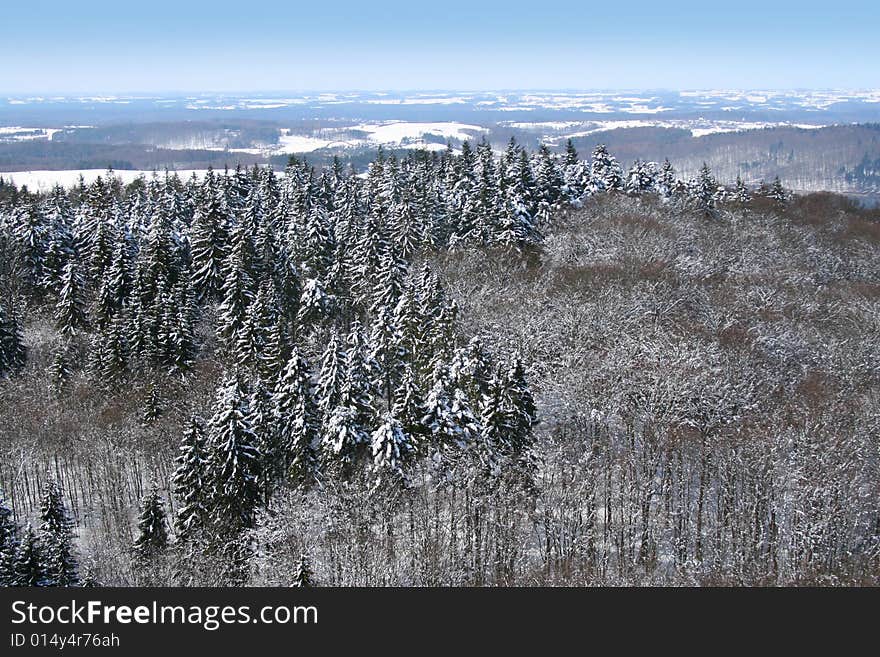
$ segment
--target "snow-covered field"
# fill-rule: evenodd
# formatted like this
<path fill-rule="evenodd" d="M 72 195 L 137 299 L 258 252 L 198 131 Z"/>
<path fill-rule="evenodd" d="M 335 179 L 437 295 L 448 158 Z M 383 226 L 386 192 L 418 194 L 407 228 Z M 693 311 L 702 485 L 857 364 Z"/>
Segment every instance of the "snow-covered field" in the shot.
<path fill-rule="evenodd" d="M 275 154 L 298 153 L 307 153 L 324 148 L 335 148 L 339 149 L 384 146 L 392 148 L 425 148 L 431 150 L 446 149 L 445 140 L 461 141 L 478 139 L 480 135 L 488 132 L 487 128 L 475 125 L 452 122 L 437 122 L 429 123 L 398 121 L 387 122 L 368 122 L 340 128 L 329 128 L 318 131 L 315 135 L 292 134 L 290 129 L 282 129 L 279 138 L 279 145 L 271 151 Z M 352 133 L 362 133 L 364 137 L 352 137 Z M 339 139 L 332 139 L 333 134 L 341 135 Z M 442 139 L 444 143 L 437 143 L 437 138 Z M 429 141 L 427 137 L 435 138 Z"/>
<path fill-rule="evenodd" d="M 51 140 L 55 134 L 62 130 L 59 128 L 35 128 L 16 126 L 5 126 L 0 128 L 0 142 L 32 141 L 41 140 Z"/>
<path fill-rule="evenodd" d="M 107 169 L 81 169 L 79 170 L 47 170 L 0 172 L 0 177 L 5 181 L 14 182 L 18 187 L 26 185 L 31 191 L 50 191 L 56 184 L 66 188 L 71 188 L 78 184 L 81 175 L 86 184 L 91 183 L 100 176 L 106 178 L 108 174 Z M 115 170 L 111 173 L 125 184 L 129 184 L 141 176 L 149 178 L 154 175 L 163 176 L 165 171 L 159 172 L 139 170 Z M 187 169 L 174 172 L 183 180 L 195 175 L 200 178 L 206 174 L 207 169 Z"/>
<path fill-rule="evenodd" d="M 688 130 L 694 138 L 719 133 L 744 131 L 775 127 L 792 127 L 804 129 L 816 129 L 826 126 L 822 124 L 793 123 L 784 121 L 776 122 L 692 119 L 685 120 L 665 119 L 652 120 L 634 119 L 632 120 L 619 120 L 576 122 L 506 122 L 502 124 L 513 128 L 539 133 L 548 143 L 558 143 L 570 138 L 584 137 L 593 134 L 618 129 L 629 129 L 642 127 L 673 128 Z"/>

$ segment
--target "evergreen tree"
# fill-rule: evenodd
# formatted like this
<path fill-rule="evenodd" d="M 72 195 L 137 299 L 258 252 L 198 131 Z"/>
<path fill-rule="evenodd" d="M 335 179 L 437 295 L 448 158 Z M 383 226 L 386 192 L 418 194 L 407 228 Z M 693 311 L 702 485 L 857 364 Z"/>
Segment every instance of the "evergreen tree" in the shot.
<path fill-rule="evenodd" d="M 0 587 L 13 585 L 15 581 L 15 572 L 14 567 L 16 554 L 18 550 L 18 529 L 14 521 L 12 510 L 7 506 L 4 498 L 0 492 Z"/>
<path fill-rule="evenodd" d="M 781 182 L 778 176 L 776 176 L 767 193 L 767 197 L 774 201 L 779 208 L 785 205 L 788 199 L 788 195 Z"/>
<path fill-rule="evenodd" d="M 387 471 L 406 481 L 404 466 L 415 449 L 411 437 L 405 430 L 398 419 L 389 411 L 384 416 L 379 426 L 371 435 L 371 445 L 374 465 L 380 474 Z"/>
<path fill-rule="evenodd" d="M 290 469 L 293 481 L 298 484 L 309 485 L 317 476 L 317 450 L 320 426 L 309 364 L 294 347 L 289 360 L 276 385 L 273 396 L 275 418 L 279 433 L 280 446 L 284 455 L 283 466 Z"/>
<path fill-rule="evenodd" d="M 699 208 L 707 212 L 711 211 L 715 206 L 715 202 L 718 185 L 711 173 L 710 169 L 706 163 L 703 163 L 699 176 L 694 183 L 692 194 Z"/>
<path fill-rule="evenodd" d="M 199 415 L 192 415 L 184 432 L 178 456 L 175 461 L 177 467 L 171 479 L 175 495 L 179 503 L 175 526 L 179 537 L 185 540 L 197 532 L 206 529 L 209 516 L 208 504 L 209 496 L 207 472 L 208 456 L 206 438 L 206 430 L 204 421 Z"/>
<path fill-rule="evenodd" d="M 72 374 L 68 357 L 64 347 L 55 351 L 50 365 L 48 369 L 48 373 L 51 389 L 56 393 L 60 392 L 64 387 Z"/>
<path fill-rule="evenodd" d="M 75 586 L 79 584 L 78 571 L 78 564 L 73 551 L 73 524 L 63 500 L 61 488 L 55 481 L 49 481 L 46 485 L 40 511 L 39 539 L 44 566 L 44 575 L 47 582 L 55 586 Z"/>
<path fill-rule="evenodd" d="M 232 534 L 253 526 L 256 509 L 262 499 L 262 492 L 260 488 L 262 459 L 258 449 L 258 438 L 255 434 L 251 420 L 247 394 L 238 375 L 233 374 L 226 377 L 218 390 L 215 403 L 216 411 L 208 424 L 208 448 L 207 481 L 210 498 L 208 506 L 215 527 L 219 530 Z"/>
<path fill-rule="evenodd" d="M 332 329 L 323 356 L 316 391 L 316 402 L 318 410 L 322 418 L 327 419 L 332 411 L 340 402 L 342 396 L 347 366 L 347 356 L 336 329 Z"/>
<path fill-rule="evenodd" d="M 167 549 L 169 541 L 164 503 L 159 495 L 157 487 L 153 485 L 150 491 L 142 501 L 137 523 L 138 531 L 138 536 L 132 547 L 134 565 L 136 569 L 147 569 L 155 560 L 163 555 Z"/>
<path fill-rule="evenodd" d="M 20 372 L 24 368 L 27 357 L 27 351 L 22 334 L 21 325 L 16 314 L 5 310 L 2 304 L 0 304 L 0 378 Z"/>
<path fill-rule="evenodd" d="M 199 301 L 209 301 L 218 297 L 224 283 L 223 268 L 228 249 L 228 232 L 229 218 L 224 208 L 213 171 L 209 170 L 205 177 L 201 190 L 201 194 L 189 232 L 190 236 L 193 279 L 193 284 Z"/>
<path fill-rule="evenodd" d="M 621 168 L 617 161 L 608 151 L 605 145 L 599 144 L 594 150 L 592 154 L 592 160 L 590 172 L 591 184 L 595 191 L 602 192 L 609 192 L 622 189 L 623 185 L 623 177 Z"/>
<path fill-rule="evenodd" d="M 312 588 L 314 585 L 308 556 L 302 552 L 297 565 L 292 586 L 299 588 Z"/>
<path fill-rule="evenodd" d="M 735 202 L 741 206 L 746 206 L 751 200 L 751 194 L 747 185 L 746 185 L 738 174 L 736 181 L 733 195 Z"/>
<path fill-rule="evenodd" d="M 525 368 L 520 358 L 516 356 L 512 360 L 502 379 L 503 391 L 503 405 L 510 418 L 511 435 L 509 441 L 514 452 L 519 454 L 528 449 L 532 440 L 531 433 L 537 422 L 537 407 L 526 379 Z"/>
<path fill-rule="evenodd" d="M 157 386 L 155 384 L 151 384 L 148 389 L 144 400 L 144 404 L 141 415 L 141 425 L 146 426 L 152 424 L 163 414 L 163 402 Z"/>
<path fill-rule="evenodd" d="M 660 172 L 657 178 L 656 185 L 657 191 L 662 198 L 667 199 L 673 196 L 676 181 L 674 168 L 667 158 L 661 167 Z"/>
<path fill-rule="evenodd" d="M 56 581 L 51 575 L 47 575 L 44 563 L 44 556 L 41 546 L 41 542 L 29 523 L 24 532 L 16 553 L 13 565 L 13 585 L 25 587 L 39 587 L 56 585 Z"/>
<path fill-rule="evenodd" d="M 70 259 L 66 264 L 63 271 L 61 281 L 61 288 L 55 310 L 55 317 L 58 328 L 63 334 L 71 335 L 78 329 L 86 325 L 85 283 L 81 276 L 75 259 Z"/>

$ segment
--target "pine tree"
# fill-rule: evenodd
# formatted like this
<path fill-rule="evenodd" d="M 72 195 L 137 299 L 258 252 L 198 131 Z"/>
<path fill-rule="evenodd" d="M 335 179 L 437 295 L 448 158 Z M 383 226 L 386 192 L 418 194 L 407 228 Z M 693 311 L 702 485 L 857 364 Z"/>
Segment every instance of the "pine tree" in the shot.
<path fill-rule="evenodd" d="M 0 304 L 0 378 L 20 372 L 24 368 L 27 357 L 27 349 L 25 345 L 19 320 L 16 314 L 7 311 Z"/>
<path fill-rule="evenodd" d="M 675 183 L 676 181 L 674 168 L 667 158 L 665 159 L 657 179 L 656 184 L 657 191 L 663 199 L 668 199 L 672 197 L 675 189 Z"/>
<path fill-rule="evenodd" d="M 75 259 L 70 259 L 66 264 L 63 271 L 61 281 L 61 288 L 55 310 L 55 317 L 58 328 L 61 333 L 71 335 L 86 325 L 86 318 L 85 285 L 78 268 Z"/>
<path fill-rule="evenodd" d="M 617 161 L 608 151 L 605 145 L 601 144 L 594 149 L 592 156 L 592 160 L 590 173 L 591 183 L 595 191 L 602 192 L 609 192 L 622 189 L 623 185 L 623 177 L 621 168 Z"/>
<path fill-rule="evenodd" d="M 718 185 L 714 178 L 708 165 L 704 162 L 699 175 L 693 186 L 693 196 L 699 208 L 707 212 L 711 211 L 715 206 L 715 201 Z"/>
<path fill-rule="evenodd" d="M 200 197 L 189 232 L 190 236 L 193 278 L 193 284 L 200 302 L 210 301 L 218 297 L 224 283 L 223 268 L 228 250 L 228 231 L 229 219 L 223 207 L 213 170 L 206 174 L 200 193 Z"/>
<path fill-rule="evenodd" d="M 163 402 L 157 386 L 155 384 L 151 384 L 148 389 L 146 396 L 144 400 L 144 404 L 141 415 L 141 422 L 142 426 L 146 426 L 152 424 L 162 416 L 164 411 L 163 406 Z"/>
<path fill-rule="evenodd" d="M 488 389 L 483 398 L 480 416 L 482 447 L 487 466 L 492 474 L 498 474 L 501 458 L 511 452 L 514 431 L 513 420 L 505 407 L 504 387 L 502 379 L 496 376 L 491 379 Z"/>
<path fill-rule="evenodd" d="M 326 421 L 332 411 L 340 402 L 344 385 L 347 366 L 347 355 L 335 328 L 331 330 L 329 339 L 323 355 L 316 391 L 316 404 L 321 417 Z"/>
<path fill-rule="evenodd" d="M 308 556 L 302 552 L 297 565 L 292 586 L 299 588 L 312 588 L 314 585 Z"/>
<path fill-rule="evenodd" d="M 51 575 L 47 576 L 44 561 L 44 556 L 41 546 L 41 542 L 29 523 L 23 534 L 16 553 L 13 565 L 13 585 L 24 587 L 40 587 L 56 585 L 56 581 Z"/>
<path fill-rule="evenodd" d="M 276 385 L 273 396 L 275 420 L 279 431 L 280 446 L 284 455 L 283 466 L 289 469 L 294 482 L 301 485 L 309 485 L 317 476 L 317 450 L 320 426 L 309 364 L 294 347 L 289 360 Z"/>
<path fill-rule="evenodd" d="M 430 443 L 436 450 L 446 450 L 452 448 L 463 449 L 478 435 L 477 423 L 473 416 L 461 390 L 450 393 L 451 385 L 446 364 L 438 363 L 432 376 L 433 384 L 427 396 L 423 407 L 424 411 L 420 423 L 429 437 Z"/>
<path fill-rule="evenodd" d="M 767 193 L 767 197 L 774 201 L 778 207 L 783 207 L 788 200 L 788 195 L 778 176 L 776 176 Z"/>
<path fill-rule="evenodd" d="M 61 348 L 56 350 L 53 356 L 52 361 L 48 369 L 48 374 L 51 388 L 53 392 L 58 393 L 62 390 L 72 375 L 69 359 L 65 348 Z"/>
<path fill-rule="evenodd" d="M 18 529 L 14 521 L 12 510 L 7 505 L 1 492 L 0 495 L 0 587 L 12 586 L 15 580 L 14 564 L 18 546 Z"/>
<path fill-rule="evenodd" d="M 535 401 L 527 382 L 524 365 L 519 357 L 514 356 L 502 378 L 503 394 L 503 405 L 510 418 L 511 434 L 509 442 L 514 453 L 521 454 L 530 447 L 532 440 L 531 432 L 537 423 L 537 409 Z"/>
<path fill-rule="evenodd" d="M 234 374 L 226 377 L 218 390 L 215 403 L 216 411 L 208 424 L 208 448 L 207 481 L 210 496 L 208 506 L 215 527 L 230 534 L 252 527 L 255 519 L 255 512 L 262 499 L 262 492 L 260 488 L 262 459 L 258 449 L 258 438 L 255 434 L 251 421 L 247 395 L 239 376 Z"/>
<path fill-rule="evenodd" d="M 49 481 L 46 485 L 40 511 L 39 535 L 41 552 L 43 556 L 45 569 L 44 574 L 47 582 L 55 586 L 75 586 L 79 584 L 78 565 L 73 550 L 73 524 L 63 500 L 61 488 L 55 481 Z"/>
<path fill-rule="evenodd" d="M 741 206 L 747 205 L 751 200 L 751 194 L 747 185 L 746 185 L 738 174 L 736 181 L 734 191 L 734 201 Z"/>
<path fill-rule="evenodd" d="M 208 457 L 206 439 L 205 421 L 198 415 L 192 415 L 183 436 L 178 456 L 175 461 L 177 467 L 171 479 L 175 496 L 179 503 L 175 526 L 179 537 L 184 540 L 205 529 L 209 519 L 209 511 L 207 506 L 209 499 L 207 472 Z"/>
<path fill-rule="evenodd" d="M 371 435 L 371 445 L 374 465 L 380 474 L 385 471 L 389 471 L 394 475 L 406 481 L 404 466 L 415 449 L 411 437 L 405 430 L 398 419 L 389 411 L 384 416 L 379 426 Z"/>
<path fill-rule="evenodd" d="M 142 501 L 137 523 L 138 531 L 138 536 L 132 547 L 134 565 L 136 569 L 146 569 L 167 550 L 169 542 L 165 509 L 157 488 L 154 483 L 149 492 Z"/>

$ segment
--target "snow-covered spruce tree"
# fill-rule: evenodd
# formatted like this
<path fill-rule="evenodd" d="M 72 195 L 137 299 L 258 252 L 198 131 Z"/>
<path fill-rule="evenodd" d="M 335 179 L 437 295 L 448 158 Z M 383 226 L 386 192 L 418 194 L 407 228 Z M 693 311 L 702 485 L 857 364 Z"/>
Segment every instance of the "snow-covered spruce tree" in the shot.
<path fill-rule="evenodd" d="M 62 347 L 54 351 L 51 362 L 47 371 L 50 389 L 56 394 L 62 390 L 72 375 L 72 371 L 66 347 Z"/>
<path fill-rule="evenodd" d="M 608 151 L 606 145 L 600 144 L 593 150 L 590 172 L 591 185 L 594 191 L 599 192 L 609 192 L 623 189 L 623 174 L 620 166 L 617 161 Z"/>
<path fill-rule="evenodd" d="M 378 482 L 385 481 L 386 477 L 390 475 L 392 479 L 406 483 L 407 477 L 405 466 L 415 451 L 412 438 L 390 410 L 383 417 L 380 424 L 371 435 L 371 446 L 374 466 L 378 475 Z"/>
<path fill-rule="evenodd" d="M 216 538 L 221 540 L 253 526 L 256 510 L 263 498 L 260 486 L 262 460 L 258 447 L 259 440 L 254 431 L 251 420 L 247 394 L 239 375 L 231 374 L 225 377 L 217 392 L 215 403 L 216 411 L 209 422 L 207 439 L 208 451 L 206 482 L 208 493 L 207 507 L 211 515 L 212 527 L 217 532 Z"/>
<path fill-rule="evenodd" d="M 208 507 L 211 493 L 208 489 L 207 468 L 208 458 L 205 422 L 199 415 L 192 415 L 184 432 L 178 455 L 175 461 L 177 467 L 171 478 L 174 494 L 179 503 L 175 523 L 176 532 L 179 539 L 186 540 L 207 528 L 210 514 Z"/>
<path fill-rule="evenodd" d="M 174 228 L 176 209 L 175 202 L 161 203 L 151 217 L 140 255 L 141 287 L 146 299 L 153 300 L 165 289 L 169 288 L 177 281 L 178 269 L 181 260 L 179 237 Z"/>
<path fill-rule="evenodd" d="M 164 318 L 165 326 L 164 330 L 168 349 L 167 365 L 170 371 L 184 372 L 189 371 L 194 362 L 197 350 L 196 325 L 198 318 L 198 311 L 195 300 L 195 296 L 186 267 L 182 267 L 179 276 L 179 280 L 168 297 L 170 301 L 169 307 Z"/>
<path fill-rule="evenodd" d="M 292 585 L 293 587 L 302 588 L 311 588 L 315 586 L 313 579 L 309 558 L 306 553 L 302 553 L 298 561 L 294 575 Z"/>
<path fill-rule="evenodd" d="M 154 483 L 142 501 L 137 523 L 138 535 L 132 547 L 132 565 L 137 577 L 142 585 L 155 584 L 154 577 L 160 561 L 167 550 L 169 542 L 166 514 L 163 502 Z"/>
<path fill-rule="evenodd" d="M 309 486 L 318 476 L 318 447 L 320 424 L 313 385 L 310 366 L 295 347 L 288 362 L 278 380 L 273 393 L 274 415 L 279 437 L 279 443 L 282 459 L 280 466 L 282 470 L 289 471 L 291 479 L 296 485 Z"/>
<path fill-rule="evenodd" d="M 314 278 L 309 278 L 304 281 L 295 325 L 298 333 L 308 333 L 323 321 L 333 316 L 337 306 L 335 297 L 327 292 L 321 280 Z"/>
<path fill-rule="evenodd" d="M 99 368 L 98 373 L 103 383 L 114 384 L 125 378 L 128 372 L 129 360 L 125 321 L 121 316 L 117 316 L 103 334 L 99 335 L 97 348 L 100 352 L 97 361 Z"/>
<path fill-rule="evenodd" d="M 27 349 L 24 343 L 21 326 L 18 316 L 14 312 L 6 310 L 0 303 L 0 378 L 20 372 L 24 368 L 27 358 Z"/>
<path fill-rule="evenodd" d="M 489 390 L 495 367 L 492 357 L 479 337 L 473 337 L 465 347 L 458 350 L 455 354 L 450 367 L 450 376 L 454 386 L 464 391 L 472 401 L 474 407 L 480 407 L 483 399 Z"/>
<path fill-rule="evenodd" d="M 656 181 L 655 189 L 662 199 L 669 199 L 673 196 L 676 180 L 674 167 L 666 158 L 660 168 Z"/>
<path fill-rule="evenodd" d="M 346 340 L 346 350 L 347 364 L 344 383 L 342 391 L 342 397 L 344 404 L 353 409 L 357 424 L 367 430 L 374 425 L 374 413 L 372 401 L 374 390 L 372 383 L 372 378 L 378 367 L 376 363 L 370 359 L 367 353 L 361 328 L 359 322 L 355 321 Z"/>
<path fill-rule="evenodd" d="M 336 328 L 332 328 L 322 359 L 316 392 L 316 404 L 321 417 L 326 422 L 332 411 L 340 402 L 345 381 L 347 366 L 347 354 L 338 332 Z"/>
<path fill-rule="evenodd" d="M 13 565 L 13 585 L 24 587 L 39 587 L 56 585 L 56 580 L 51 576 L 47 575 L 45 561 L 40 538 L 29 523 L 23 533 L 16 552 Z"/>
<path fill-rule="evenodd" d="M 718 185 L 707 164 L 704 162 L 698 177 L 693 183 L 691 195 L 698 208 L 702 209 L 706 212 L 710 212 L 715 206 L 716 194 L 718 190 Z"/>
<path fill-rule="evenodd" d="M 148 388 L 145 396 L 141 413 L 141 422 L 142 426 L 147 426 L 158 420 L 164 413 L 164 404 L 157 385 L 151 383 Z"/>
<path fill-rule="evenodd" d="M 71 335 L 86 325 L 86 315 L 85 282 L 82 277 L 76 259 L 70 259 L 64 267 L 61 279 L 61 287 L 55 310 L 55 318 L 58 329 L 62 334 Z"/>
<path fill-rule="evenodd" d="M 390 245 L 381 255 L 374 285 L 370 310 L 374 315 L 378 313 L 380 308 L 385 307 L 391 310 L 395 307 L 404 288 L 407 274 L 407 263 Z"/>
<path fill-rule="evenodd" d="M 392 312 L 388 306 L 381 306 L 378 310 L 372 328 L 370 336 L 370 358 L 377 366 L 372 382 L 376 389 L 381 391 L 385 399 L 386 409 L 390 410 L 393 403 L 394 393 L 400 382 L 406 360 L 409 355 L 405 350 L 402 333 L 396 323 Z"/>
<path fill-rule="evenodd" d="M 476 434 L 476 421 L 462 423 L 461 413 L 455 413 L 447 366 L 443 363 L 438 363 L 432 375 L 432 385 L 425 399 L 420 425 L 425 433 L 429 454 L 446 452 L 456 449 L 463 449 L 472 441 Z"/>
<path fill-rule="evenodd" d="M 303 251 L 300 258 L 309 274 L 315 278 L 323 278 L 330 268 L 333 262 L 336 246 L 336 241 L 330 224 L 324 211 L 320 206 L 316 205 L 307 216 L 305 238 L 302 242 Z"/>
<path fill-rule="evenodd" d="M 563 182 L 561 173 L 557 165 L 556 157 L 544 143 L 535 154 L 535 177 L 538 207 L 536 214 L 536 222 L 539 228 L 543 230 L 549 223 L 551 216 L 559 207 Z"/>
<path fill-rule="evenodd" d="M 222 301 L 219 308 L 218 333 L 231 354 L 234 350 L 239 332 L 245 322 L 247 306 L 251 303 L 254 293 L 254 284 L 251 272 L 253 253 L 252 237 L 247 232 L 247 226 L 239 224 L 233 231 L 231 250 L 224 265 L 225 274 L 221 292 Z"/>
<path fill-rule="evenodd" d="M 224 208 L 213 171 L 209 170 L 199 191 L 200 196 L 189 232 L 191 250 L 193 286 L 200 302 L 211 301 L 219 297 L 224 281 L 223 269 L 228 250 L 228 234 L 229 218 Z"/>
<path fill-rule="evenodd" d="M 748 205 L 752 198 L 748 187 L 744 182 L 738 174 L 733 193 L 733 201 L 742 207 Z"/>
<path fill-rule="evenodd" d="M 408 260 L 417 252 L 423 249 L 429 242 L 427 230 L 423 217 L 424 216 L 408 193 L 403 195 L 402 199 L 391 208 L 390 231 L 393 236 L 396 250 L 400 253 L 401 257 Z"/>
<path fill-rule="evenodd" d="M 536 467 L 533 451 L 533 430 L 538 422 L 537 407 L 526 378 L 525 368 L 520 357 L 515 355 L 501 376 L 502 396 L 502 410 L 507 414 L 510 431 L 508 439 L 509 453 L 515 463 L 522 472 L 530 476 Z"/>
<path fill-rule="evenodd" d="M 267 505 L 280 480 L 283 481 L 284 472 L 281 466 L 284 461 L 284 455 L 281 444 L 279 431 L 275 421 L 273 393 L 262 379 L 257 377 L 251 380 L 248 403 L 249 407 L 249 418 L 258 441 L 257 445 L 262 461 L 260 469 L 260 487 Z"/>
<path fill-rule="evenodd" d="M 631 167 L 627 175 L 625 183 L 625 188 L 626 192 L 632 195 L 641 195 L 653 191 L 656 186 L 656 181 L 657 175 L 655 163 L 636 160 Z"/>
<path fill-rule="evenodd" d="M 49 481 L 46 485 L 40 511 L 39 539 L 44 568 L 44 575 L 48 585 L 59 586 L 75 586 L 79 585 L 78 563 L 74 553 L 73 538 L 73 524 L 63 500 L 61 488 L 55 481 Z"/>
<path fill-rule="evenodd" d="M 776 176 L 771 184 L 767 193 L 767 197 L 775 202 L 778 207 L 782 207 L 788 202 L 788 195 L 778 176 Z"/>
<path fill-rule="evenodd" d="M 14 566 L 15 558 L 18 548 L 18 529 L 14 521 L 12 510 L 7 505 L 2 493 L 0 493 L 0 587 L 14 585 Z"/>
<path fill-rule="evenodd" d="M 421 391 L 417 385 L 411 367 L 405 367 L 401 379 L 401 383 L 395 392 L 392 413 L 398 420 L 410 439 L 413 449 L 417 448 L 423 429 L 421 422 L 423 416 L 424 404 Z"/>
<path fill-rule="evenodd" d="M 48 229 L 47 222 L 39 206 L 34 203 L 27 203 L 14 209 L 13 234 L 21 260 L 21 283 L 32 293 L 36 296 L 41 296 L 43 291 L 42 282 L 45 276 L 45 261 L 48 242 Z"/>

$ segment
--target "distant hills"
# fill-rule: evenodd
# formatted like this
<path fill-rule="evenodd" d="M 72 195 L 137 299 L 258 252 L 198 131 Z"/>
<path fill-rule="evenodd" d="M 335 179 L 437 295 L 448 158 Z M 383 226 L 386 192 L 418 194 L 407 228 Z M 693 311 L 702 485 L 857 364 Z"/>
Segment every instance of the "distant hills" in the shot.
<path fill-rule="evenodd" d="M 779 176 L 787 187 L 807 191 L 825 190 L 880 196 L 880 91 L 751 91 L 707 90 L 699 91 L 563 91 L 262 94 L 242 96 L 203 94 L 156 96 L 122 95 L 19 97 L 0 98 L 0 172 L 57 169 L 192 169 L 269 163 L 281 169 L 293 153 L 320 166 L 336 156 L 357 168 L 364 165 L 380 145 L 387 150 L 460 148 L 462 141 L 487 139 L 499 151 L 511 137 L 531 149 L 543 141 L 559 152 L 570 138 L 584 157 L 598 143 L 606 143 L 626 166 L 637 159 L 670 160 L 683 176 L 693 175 L 705 161 L 723 182 L 740 177 L 753 183 Z"/>

